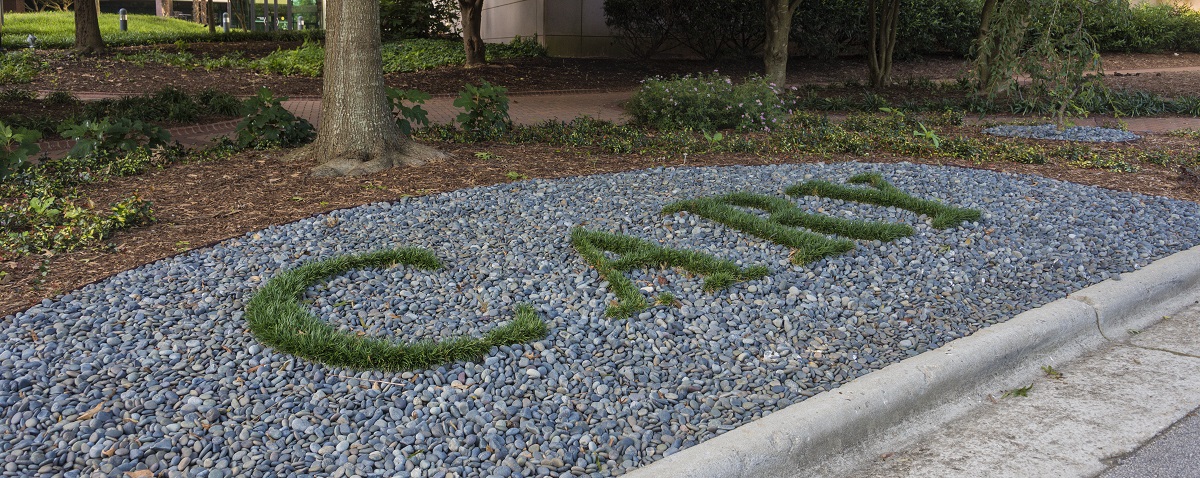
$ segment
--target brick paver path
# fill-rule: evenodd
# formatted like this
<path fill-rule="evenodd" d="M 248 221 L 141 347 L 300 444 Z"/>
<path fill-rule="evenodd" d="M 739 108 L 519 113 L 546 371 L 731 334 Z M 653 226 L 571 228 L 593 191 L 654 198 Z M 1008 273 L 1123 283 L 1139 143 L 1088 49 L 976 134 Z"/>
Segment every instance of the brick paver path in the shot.
<path fill-rule="evenodd" d="M 548 120 L 567 120 L 586 115 L 597 119 L 621 123 L 628 120 L 621 106 L 632 95 L 633 91 L 604 92 L 576 92 L 566 91 L 510 95 L 510 116 L 516 124 L 532 125 Z M 170 128 L 172 139 L 190 147 L 203 146 L 215 138 L 233 133 L 237 120 L 204 125 Z M 1190 128 L 1200 130 L 1200 118 L 1188 117 L 1146 117 L 1123 119 L 1130 131 L 1142 133 L 1158 133 Z M 423 106 L 428 112 L 431 123 L 450 123 L 460 111 L 452 105 L 454 97 L 443 95 L 428 100 Z M 284 107 L 315 125 L 320 125 L 320 97 L 296 97 L 282 103 Z M 53 158 L 64 156 L 74 142 L 68 141 L 40 142 L 43 152 Z M 1123 74 L 1169 72 L 1200 71 L 1200 66 L 1171 68 L 1118 70 Z M 75 92 L 76 96 L 83 100 L 118 97 L 123 95 L 109 93 Z M 1105 118 L 1077 118 L 1072 121 L 1077 125 L 1095 126 L 1110 119 Z M 1007 117 L 989 117 L 990 120 L 1003 120 Z"/>

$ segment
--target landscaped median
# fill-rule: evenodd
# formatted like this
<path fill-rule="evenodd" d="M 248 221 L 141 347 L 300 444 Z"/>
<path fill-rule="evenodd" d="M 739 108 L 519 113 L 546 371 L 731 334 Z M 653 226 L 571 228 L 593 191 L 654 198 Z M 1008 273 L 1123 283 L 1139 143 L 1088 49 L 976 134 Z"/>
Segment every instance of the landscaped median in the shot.
<path fill-rule="evenodd" d="M 715 168 L 665 168 L 568 179 L 522 181 L 358 207 L 273 227 L 119 274 L 3 320 L 0 359 L 0 436 L 20 473 L 66 468 L 113 474 L 136 470 L 208 471 L 208 476 L 326 475 L 495 476 L 613 475 L 630 472 L 816 396 L 814 402 L 870 373 L 942 346 L 1102 281 L 1200 244 L 1199 206 L 1193 203 L 1108 190 L 1028 176 L 924 165 L 839 163 Z M 403 342 L 485 336 L 512 321 L 526 303 L 546 322 L 547 335 L 488 347 L 485 353 L 405 372 L 358 371 L 323 365 L 258 342 L 253 298 L 298 273 L 276 296 L 300 315 L 344 336 Z M 838 224 L 885 224 L 854 240 L 827 229 L 820 236 L 853 245 L 800 261 L 770 233 L 823 224 L 801 214 L 832 218 Z M 404 247 L 421 248 L 442 265 L 400 258 L 336 259 Z M 644 300 L 626 319 L 608 316 L 635 294 Z M 720 206 L 732 208 L 733 215 L 707 214 Z M 694 273 L 658 265 L 693 266 Z"/>

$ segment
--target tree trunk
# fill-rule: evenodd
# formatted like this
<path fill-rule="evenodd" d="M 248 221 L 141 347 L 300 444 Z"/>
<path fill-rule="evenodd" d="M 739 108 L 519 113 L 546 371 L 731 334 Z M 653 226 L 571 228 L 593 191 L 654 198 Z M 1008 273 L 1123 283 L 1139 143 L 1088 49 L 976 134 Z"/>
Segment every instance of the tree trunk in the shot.
<path fill-rule="evenodd" d="M 104 43 L 101 37 L 98 19 L 98 8 L 96 2 L 91 0 L 75 1 L 74 8 L 75 38 L 74 49 L 80 54 L 93 54 L 103 52 L 105 48 Z"/>
<path fill-rule="evenodd" d="M 991 40 L 992 19 L 998 7 L 998 0 L 985 0 L 980 17 L 980 26 L 975 47 L 976 56 L 975 65 L 979 81 L 975 92 L 980 95 L 989 94 L 994 90 L 995 81 L 992 77 L 993 71 L 993 58 L 995 54 L 995 44 L 988 44 Z"/>
<path fill-rule="evenodd" d="M 458 0 L 460 8 L 462 33 L 463 41 L 466 57 L 466 67 L 472 67 L 486 64 L 485 45 L 481 37 L 481 19 L 484 0 Z"/>
<path fill-rule="evenodd" d="M 379 2 L 375 0 L 343 0 L 327 3 L 328 10 L 324 64 L 321 121 L 316 141 L 292 155 L 294 159 L 314 158 L 322 163 L 313 170 L 313 176 L 369 175 L 402 164 L 414 166 L 443 157 L 442 153 L 428 147 L 415 143 L 403 136 L 394 120 L 387 100 L 383 80 L 379 18 Z"/>
<path fill-rule="evenodd" d="M 213 0 L 205 0 L 206 5 L 205 12 L 207 23 L 208 28 L 210 34 L 214 34 L 216 30 L 216 25 L 214 7 Z"/>
<path fill-rule="evenodd" d="M 785 86 L 789 53 L 788 49 L 793 16 L 800 3 L 800 0 L 763 0 L 765 18 L 766 34 L 763 57 L 764 61 L 765 79 L 781 88 Z"/>
<path fill-rule="evenodd" d="M 896 43 L 899 26 L 899 14 L 900 0 L 868 0 L 868 56 L 869 78 L 871 87 L 878 88 L 885 86 L 890 78 L 893 55 Z"/>

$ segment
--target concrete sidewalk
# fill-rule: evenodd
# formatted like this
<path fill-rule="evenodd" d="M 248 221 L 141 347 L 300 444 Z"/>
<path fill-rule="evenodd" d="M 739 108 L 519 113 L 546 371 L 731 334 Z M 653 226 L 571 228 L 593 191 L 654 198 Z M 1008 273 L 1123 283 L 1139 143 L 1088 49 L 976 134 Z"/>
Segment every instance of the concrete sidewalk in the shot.
<path fill-rule="evenodd" d="M 621 123 L 627 121 L 621 104 L 632 95 L 631 91 L 616 92 L 554 93 L 510 96 L 509 114 L 515 124 L 532 125 L 551 120 L 568 121 L 580 116 Z M 219 136 L 233 135 L 238 120 L 209 124 L 188 126 L 169 129 L 172 140 L 189 147 L 203 147 Z M 454 97 L 439 96 L 426 101 L 422 106 L 427 112 L 431 123 L 452 123 L 461 110 L 453 106 Z M 321 98 L 299 97 L 282 102 L 283 106 L 297 116 L 307 120 L 315 126 L 319 126 L 321 119 Z M 42 151 L 51 158 L 63 157 L 73 145 L 74 141 L 58 140 L 39 143 Z M 82 100 L 94 100 L 124 96 L 116 94 L 83 92 L 75 95 Z"/>
<path fill-rule="evenodd" d="M 1200 407 L 1200 312 L 1200 304 L 1194 304 L 1147 329 L 1133 333 L 1128 340 L 1113 342 L 1075 361 L 1054 367 L 1054 372 L 1030 381 L 1027 396 L 1016 396 L 999 389 L 967 415 L 911 443 L 877 458 L 870 466 L 843 475 L 868 478 L 921 477 L 1092 477 L 1104 472 L 1116 461 Z M 1195 434 L 1182 438 L 1184 447 L 1153 449 L 1139 457 L 1137 464 L 1118 467 L 1106 476 L 1200 476 L 1200 438 Z M 1197 464 L 1182 468 L 1176 458 Z M 1190 443 L 1191 457 L 1175 450 L 1187 450 Z M 1152 470 L 1166 470 L 1169 474 L 1154 475 Z M 1188 470 L 1180 475 L 1169 470 Z"/>

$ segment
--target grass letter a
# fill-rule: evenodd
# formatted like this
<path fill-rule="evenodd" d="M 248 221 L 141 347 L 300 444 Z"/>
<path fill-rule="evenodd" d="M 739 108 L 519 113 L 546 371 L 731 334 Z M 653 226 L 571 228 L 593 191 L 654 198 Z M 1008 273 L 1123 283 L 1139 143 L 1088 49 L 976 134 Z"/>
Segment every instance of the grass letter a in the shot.
<path fill-rule="evenodd" d="M 577 227 L 571 231 L 571 245 L 610 283 L 610 288 L 618 298 L 618 304 L 609 308 L 606 312 L 607 317 L 626 318 L 646 308 L 648 304 L 641 292 L 623 272 L 636 269 L 679 267 L 705 278 L 703 287 L 707 292 L 722 289 L 735 282 L 760 278 L 768 274 L 767 267 L 757 265 L 743 270 L 731 261 L 718 259 L 710 255 L 695 251 L 670 249 L 634 237 L 597 231 L 591 231 Z M 605 251 L 617 254 L 619 258 L 611 259 L 605 255 Z"/>

